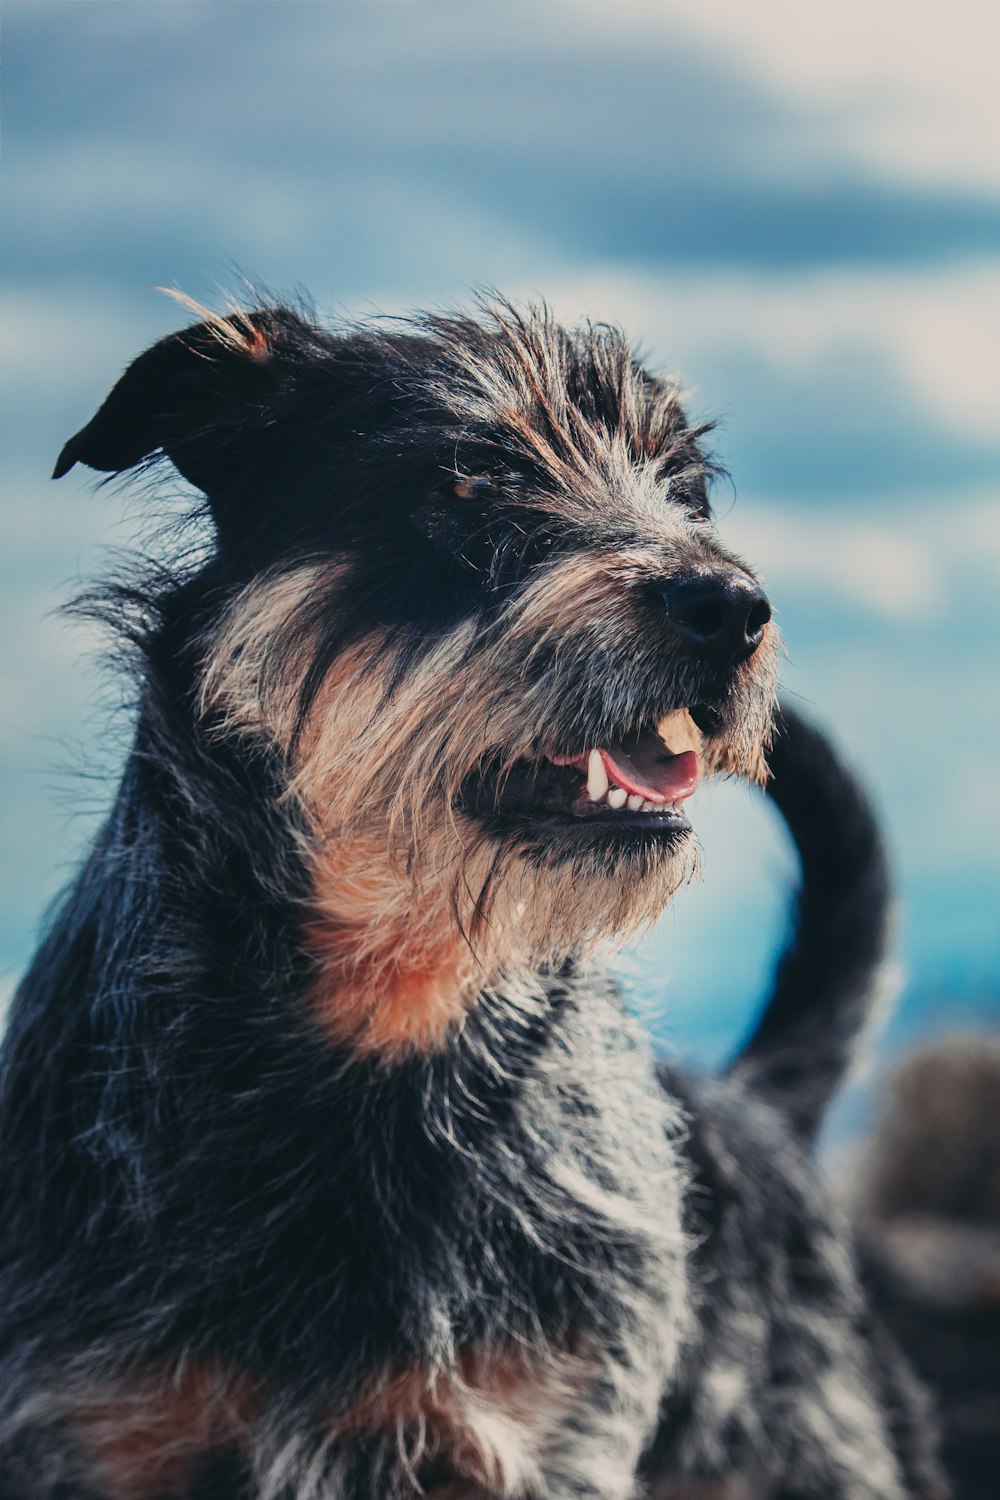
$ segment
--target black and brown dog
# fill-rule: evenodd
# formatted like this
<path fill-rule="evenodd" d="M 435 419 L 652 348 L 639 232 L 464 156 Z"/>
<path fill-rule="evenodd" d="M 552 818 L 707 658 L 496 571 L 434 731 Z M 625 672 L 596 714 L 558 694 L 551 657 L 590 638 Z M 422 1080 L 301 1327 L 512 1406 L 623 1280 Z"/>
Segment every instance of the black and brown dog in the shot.
<path fill-rule="evenodd" d="M 102 602 L 134 649 L 141 691 L 134 745 L 110 816 L 52 923 L 13 1006 L 0 1085 L 0 1494 L 7 1500 L 386 1500 L 414 1496 L 894 1500 L 936 1492 L 921 1409 L 903 1369 L 875 1330 L 806 1148 L 867 1010 L 884 937 L 885 883 L 878 840 L 862 797 L 815 733 L 790 720 L 771 751 L 772 791 L 796 838 L 805 870 L 797 931 L 763 1020 L 727 1080 L 701 1082 L 658 1065 L 593 953 L 654 919 L 696 865 L 686 801 L 702 779 L 721 772 L 766 779 L 779 641 L 759 582 L 721 543 L 710 518 L 707 462 L 671 383 L 650 376 L 614 329 L 563 330 L 548 314 L 496 301 L 466 315 L 332 331 L 282 305 L 212 316 L 141 354 L 58 462 L 118 473 L 165 458 L 204 495 L 214 543 L 192 566 L 107 590 Z"/>

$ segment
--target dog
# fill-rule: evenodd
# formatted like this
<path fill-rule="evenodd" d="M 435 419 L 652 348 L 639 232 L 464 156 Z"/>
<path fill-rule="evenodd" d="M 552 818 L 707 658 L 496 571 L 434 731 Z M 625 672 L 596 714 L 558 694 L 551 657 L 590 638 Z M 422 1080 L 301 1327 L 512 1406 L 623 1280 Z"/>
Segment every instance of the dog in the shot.
<path fill-rule="evenodd" d="M 486 299 L 473 312 L 329 329 L 305 309 L 267 303 L 212 315 L 141 353 L 57 461 L 56 478 L 78 462 L 113 476 L 169 463 L 199 494 L 214 540 L 195 562 L 114 583 L 88 605 L 118 626 L 140 685 L 135 739 L 107 822 L 55 915 L 13 1005 L 0 1073 L 0 1497 L 10 1500 L 399 1500 L 413 1496 L 714 1500 L 897 1500 L 942 1494 L 920 1393 L 874 1323 L 853 1269 L 849 1239 L 810 1162 L 809 1145 L 868 1011 L 884 941 L 886 885 L 878 836 L 861 793 L 818 734 L 788 714 L 771 748 L 780 639 L 760 581 L 721 541 L 711 519 L 705 430 L 689 426 L 676 384 L 647 372 L 619 331 L 600 325 L 567 332 L 547 311 Z M 769 786 L 803 858 L 797 930 L 758 1028 L 724 1079 L 699 1079 L 657 1061 L 599 955 L 653 921 L 697 867 L 687 802 L 701 781 L 724 773 Z"/>

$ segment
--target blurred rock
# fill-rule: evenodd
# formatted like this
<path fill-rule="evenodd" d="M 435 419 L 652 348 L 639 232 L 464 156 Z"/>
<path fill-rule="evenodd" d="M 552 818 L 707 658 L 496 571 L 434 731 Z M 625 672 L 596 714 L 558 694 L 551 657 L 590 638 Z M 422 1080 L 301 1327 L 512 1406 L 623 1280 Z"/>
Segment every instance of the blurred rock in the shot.
<path fill-rule="evenodd" d="M 903 1062 L 889 1082 L 882 1111 L 853 1183 L 853 1212 L 863 1256 L 883 1317 L 935 1397 L 944 1427 L 944 1457 L 959 1500 L 995 1500 L 1000 1486 L 1000 1038 L 967 1033 L 921 1048 Z"/>

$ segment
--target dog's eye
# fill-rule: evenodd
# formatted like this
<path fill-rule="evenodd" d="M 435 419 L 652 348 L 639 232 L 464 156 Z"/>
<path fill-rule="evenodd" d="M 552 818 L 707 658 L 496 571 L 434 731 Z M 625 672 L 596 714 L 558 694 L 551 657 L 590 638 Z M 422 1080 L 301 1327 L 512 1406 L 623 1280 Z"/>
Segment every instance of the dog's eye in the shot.
<path fill-rule="evenodd" d="M 667 493 L 670 500 L 682 506 L 697 519 L 711 519 L 711 506 L 705 482 L 701 475 L 691 480 L 680 479 L 669 484 Z"/>
<path fill-rule="evenodd" d="M 490 475 L 474 475 L 470 476 L 462 476 L 455 480 L 452 486 L 452 492 L 459 500 L 470 500 L 483 499 L 498 493 L 499 486 L 495 478 Z"/>

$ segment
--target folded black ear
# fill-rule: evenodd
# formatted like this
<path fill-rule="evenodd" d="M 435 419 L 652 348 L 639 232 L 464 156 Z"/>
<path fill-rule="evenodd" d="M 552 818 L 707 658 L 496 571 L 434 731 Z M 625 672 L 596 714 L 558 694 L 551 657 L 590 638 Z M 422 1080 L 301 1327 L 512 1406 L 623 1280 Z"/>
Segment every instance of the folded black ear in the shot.
<path fill-rule="evenodd" d="M 77 461 L 106 472 L 123 472 L 162 450 L 185 478 L 207 493 L 228 478 L 238 437 L 251 425 L 253 414 L 288 376 L 286 355 L 309 326 L 294 313 L 281 307 L 214 317 L 155 343 L 130 365 L 90 422 L 63 446 L 52 477 L 63 477 Z"/>

